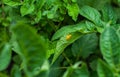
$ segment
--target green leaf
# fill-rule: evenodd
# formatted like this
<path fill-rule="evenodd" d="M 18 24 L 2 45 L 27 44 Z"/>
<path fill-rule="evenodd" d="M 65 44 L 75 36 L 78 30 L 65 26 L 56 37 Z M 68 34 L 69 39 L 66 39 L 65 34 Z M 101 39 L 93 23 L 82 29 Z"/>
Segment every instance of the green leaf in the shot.
<path fill-rule="evenodd" d="M 25 15 L 33 13 L 33 12 L 35 8 L 34 4 L 31 4 L 25 3 L 21 6 L 20 11 L 22 16 L 26 16 Z"/>
<path fill-rule="evenodd" d="M 20 53 L 20 55 L 23 61 L 23 62 L 22 66 L 27 75 L 30 77 L 34 76 L 34 71 L 36 71 L 38 67 L 39 68 L 40 68 L 45 60 L 46 60 L 46 46 L 42 37 L 40 37 L 37 33 L 36 35 L 36 30 L 29 26 L 25 24 L 21 23 L 17 24 L 14 28 L 13 26 L 12 31 L 13 35 L 16 39 L 20 49 L 18 51 L 20 50 L 21 55 Z"/>
<path fill-rule="evenodd" d="M 110 66 L 107 65 L 109 64 L 107 64 L 101 60 L 98 60 L 97 70 L 98 74 L 99 77 L 114 77 L 112 70 Z"/>
<path fill-rule="evenodd" d="M 101 33 L 100 40 L 100 47 L 103 57 L 106 61 L 111 67 L 115 67 L 113 66 L 116 65 L 120 63 L 120 51 L 119 53 L 120 49 L 119 47 L 120 45 L 119 38 L 117 34 L 116 33 L 115 29 L 112 27 L 106 27 L 102 34 Z"/>
<path fill-rule="evenodd" d="M 72 66 L 68 68 L 66 72 L 64 73 L 63 77 L 89 77 L 89 72 L 85 63 L 77 62 L 79 63 L 76 63 Z M 80 67 L 78 66 L 81 65 Z"/>
<path fill-rule="evenodd" d="M 80 37 L 82 36 L 82 34 L 77 32 L 78 33 L 72 33 L 70 34 L 71 36 L 69 40 L 68 40 L 65 38 L 69 35 L 66 35 L 60 38 L 60 39 L 57 43 L 54 56 L 52 61 L 52 65 L 55 61 L 64 50 L 65 48 L 76 40 Z"/>
<path fill-rule="evenodd" d="M 105 5 L 103 9 L 102 10 L 103 19 L 106 23 L 107 22 L 111 21 L 112 24 L 115 24 L 117 20 L 117 17 L 111 5 Z"/>
<path fill-rule="evenodd" d="M 97 35 L 94 33 L 90 34 L 87 34 L 83 36 L 77 40 L 72 44 L 72 49 L 71 47 L 73 55 L 77 57 L 81 57 L 82 55 L 83 58 L 87 58 L 90 54 L 94 53 L 96 48 L 97 48 L 98 40 Z"/>
<path fill-rule="evenodd" d="M 0 71 L 1 71 L 5 70 L 8 66 L 11 60 L 11 45 L 7 43 L 6 43 L 3 48 L 0 52 Z"/>
<path fill-rule="evenodd" d="M 60 29 L 53 35 L 52 40 L 55 40 L 60 38 L 61 37 L 62 37 L 67 34 L 75 32 L 88 33 L 92 31 L 94 31 L 95 27 L 96 26 L 92 23 L 88 21 L 84 21 L 86 22 L 82 22 L 78 23 L 79 24 L 65 26 Z"/>
<path fill-rule="evenodd" d="M 86 25 L 87 20 L 86 22 L 82 22 L 78 24 L 72 26 L 68 26 L 64 27 L 57 31 L 53 37 L 53 41 L 54 40 L 58 38 L 60 38 L 60 40 L 58 40 L 56 47 L 54 56 L 52 62 L 53 64 L 54 62 L 64 50 L 65 48 L 79 38 L 85 34 L 94 32 L 94 24 L 93 24 L 89 22 L 88 22 Z M 88 28 L 88 23 L 89 23 L 89 27 Z"/>
<path fill-rule="evenodd" d="M 99 12 L 98 13 L 98 9 L 97 11 L 96 9 L 89 6 L 83 6 L 79 11 L 80 15 L 81 15 L 90 20 L 99 26 L 103 25 L 102 24 L 102 22 L 100 18 L 101 18 L 101 16 Z"/>
<path fill-rule="evenodd" d="M 13 7 L 16 6 L 21 5 L 21 2 L 20 1 L 16 1 L 6 0 L 2 0 L 4 4 L 6 4 Z"/>
<path fill-rule="evenodd" d="M 67 7 L 69 16 L 71 16 L 74 21 L 76 21 L 78 17 L 79 13 L 79 8 L 77 4 L 75 3 L 71 4 L 68 4 Z"/>
<path fill-rule="evenodd" d="M 35 20 L 36 23 L 38 23 L 42 17 L 41 10 L 38 12 L 37 12 Z"/>

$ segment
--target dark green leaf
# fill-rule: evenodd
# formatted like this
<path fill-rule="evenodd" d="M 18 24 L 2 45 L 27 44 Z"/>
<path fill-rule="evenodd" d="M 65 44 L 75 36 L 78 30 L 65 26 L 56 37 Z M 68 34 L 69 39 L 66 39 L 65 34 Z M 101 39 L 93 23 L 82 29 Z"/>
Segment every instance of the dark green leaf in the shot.
<path fill-rule="evenodd" d="M 72 51 L 73 55 L 77 57 L 81 57 L 82 55 L 83 58 L 87 58 L 91 53 L 94 53 L 96 48 L 97 48 L 98 40 L 98 39 L 95 33 L 91 33 L 93 34 L 88 34 L 83 36 L 76 41 L 72 44 Z"/>

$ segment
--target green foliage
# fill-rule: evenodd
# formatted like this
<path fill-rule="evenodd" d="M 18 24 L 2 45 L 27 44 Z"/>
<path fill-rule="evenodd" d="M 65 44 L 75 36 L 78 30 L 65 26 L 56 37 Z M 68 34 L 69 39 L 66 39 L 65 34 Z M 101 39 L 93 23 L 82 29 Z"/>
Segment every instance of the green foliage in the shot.
<path fill-rule="evenodd" d="M 0 77 L 120 77 L 120 20 L 120 0 L 0 0 Z"/>
<path fill-rule="evenodd" d="M 75 64 L 67 69 L 68 70 L 64 73 L 63 77 L 89 77 L 89 70 L 88 72 L 87 67 L 85 63 L 84 63 L 79 62 Z M 78 66 L 81 65 L 80 67 Z"/>
<path fill-rule="evenodd" d="M 119 39 L 118 35 L 117 35 L 115 30 L 111 27 L 106 27 L 102 34 L 101 33 L 100 43 L 101 51 L 103 55 L 104 58 L 108 64 L 112 67 L 113 67 L 115 63 L 116 65 L 120 63 L 119 56 L 120 58 L 119 53 L 119 49 L 120 51 L 119 45 L 120 47 Z"/>
<path fill-rule="evenodd" d="M 77 40 L 72 44 L 72 49 L 71 47 L 73 55 L 77 57 L 81 57 L 86 58 L 91 54 L 94 53 L 97 48 L 98 38 L 95 33 L 91 33 L 93 34 L 87 34 L 83 36 Z"/>

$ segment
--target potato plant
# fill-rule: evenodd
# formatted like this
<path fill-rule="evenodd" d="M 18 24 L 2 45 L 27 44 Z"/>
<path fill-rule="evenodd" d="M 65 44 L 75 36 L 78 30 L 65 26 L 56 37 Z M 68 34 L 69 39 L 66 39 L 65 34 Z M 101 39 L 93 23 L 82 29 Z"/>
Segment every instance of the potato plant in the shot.
<path fill-rule="evenodd" d="M 0 0 L 0 77 L 120 77 L 120 0 Z"/>

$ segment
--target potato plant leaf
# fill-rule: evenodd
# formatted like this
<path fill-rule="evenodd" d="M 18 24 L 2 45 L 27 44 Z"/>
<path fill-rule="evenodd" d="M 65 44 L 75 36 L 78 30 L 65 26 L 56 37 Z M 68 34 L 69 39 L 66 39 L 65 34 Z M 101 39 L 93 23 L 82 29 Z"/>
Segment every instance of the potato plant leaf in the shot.
<path fill-rule="evenodd" d="M 35 76 L 34 75 L 34 71 L 36 71 L 38 67 L 39 68 L 40 68 L 45 60 L 46 58 L 46 45 L 44 44 L 44 40 L 39 36 L 36 34 L 35 29 L 34 29 L 31 27 L 25 24 L 19 23 L 21 24 L 16 25 L 13 29 L 12 27 L 13 36 L 14 35 L 16 39 L 18 44 L 19 44 L 20 52 L 22 54 L 21 57 L 23 61 L 23 65 L 22 63 L 23 66 L 22 66 L 24 70 L 27 74 L 29 77 Z"/>
<path fill-rule="evenodd" d="M 107 22 L 111 21 L 112 24 L 115 24 L 117 19 L 114 9 L 111 7 L 113 6 L 107 5 L 106 4 L 102 10 L 102 13 L 103 19 L 106 23 Z"/>
<path fill-rule="evenodd" d="M 60 29 L 53 35 L 52 40 L 54 40 L 58 39 L 63 36 L 67 34 L 75 32 L 87 33 L 91 32 L 88 30 L 90 30 L 94 31 L 95 27 L 96 26 L 92 23 L 88 21 L 84 21 L 79 23 L 78 24 L 65 26 Z"/>
<path fill-rule="evenodd" d="M 96 9 L 89 6 L 83 6 L 79 11 L 80 15 L 84 16 L 84 17 L 93 22 L 99 26 L 102 26 L 102 22 L 103 23 L 100 18 L 101 18 L 101 15 L 97 9 L 96 11 Z"/>
<path fill-rule="evenodd" d="M 94 32 L 94 28 L 93 30 L 94 26 L 94 24 L 92 24 L 92 27 L 90 22 L 89 25 L 89 29 L 88 26 L 87 28 L 88 24 L 84 23 L 86 22 L 82 22 L 78 24 L 73 26 L 69 26 L 62 28 L 56 33 L 55 34 L 53 37 L 53 39 L 55 39 L 60 38 L 60 39 L 57 43 L 55 52 L 52 62 L 53 64 L 55 60 L 56 60 L 66 47 L 72 43 L 79 38 L 85 34 L 89 33 Z M 65 32 L 64 34 L 62 33 Z M 72 36 L 69 36 L 70 35 Z"/>
<path fill-rule="evenodd" d="M 114 28 L 109 26 L 108 28 L 107 26 L 101 35 L 100 38 L 100 47 L 103 57 L 106 61 L 111 67 L 114 67 L 115 65 L 120 63 L 120 51 L 119 53 L 120 49 L 119 47 L 120 45 L 119 38 L 117 34 L 116 33 L 115 29 Z"/>

